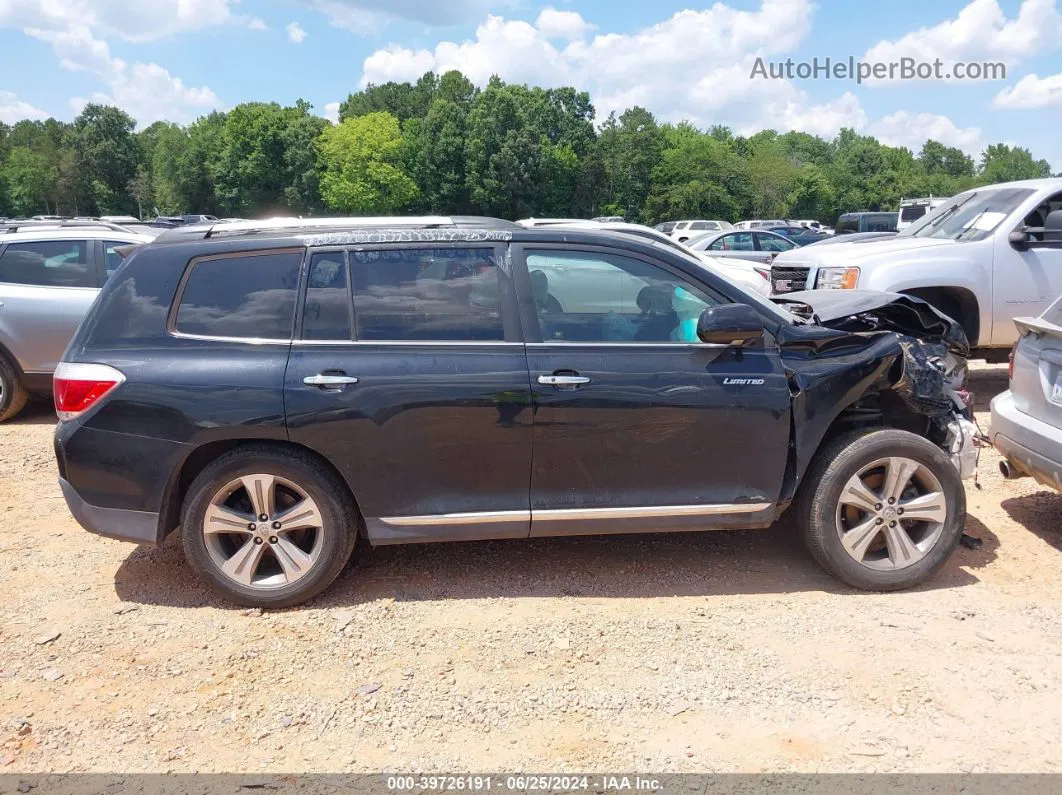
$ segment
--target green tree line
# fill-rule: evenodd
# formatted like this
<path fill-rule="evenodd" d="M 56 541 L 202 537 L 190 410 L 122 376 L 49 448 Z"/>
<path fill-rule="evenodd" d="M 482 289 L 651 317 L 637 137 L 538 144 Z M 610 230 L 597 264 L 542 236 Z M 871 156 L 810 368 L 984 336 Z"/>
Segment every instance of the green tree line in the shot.
<path fill-rule="evenodd" d="M 524 217 L 616 215 L 648 223 L 683 218 L 785 217 L 830 220 L 845 211 L 895 209 L 901 197 L 948 196 L 975 185 L 1050 175 L 1049 164 L 1022 148 L 1001 143 L 988 146 L 976 161 L 959 149 L 928 139 L 917 154 L 845 128 L 831 141 L 802 132 L 763 131 L 746 138 L 721 125 L 702 130 L 688 123 L 660 123 L 649 110 L 636 106 L 597 122 L 588 93 L 570 87 L 546 89 L 506 83 L 495 77 L 481 90 L 457 71 L 440 75 L 429 72 L 414 83 L 370 85 L 342 102 L 337 125 L 313 114 L 310 104 L 247 103 L 200 118 L 188 126 L 159 121 L 138 132 L 131 116 L 117 107 L 89 104 L 71 124 L 53 119 L 0 124 L 0 216 L 52 213 L 65 215 L 202 213 L 246 217 L 264 214 L 385 214 L 416 212 Z"/>

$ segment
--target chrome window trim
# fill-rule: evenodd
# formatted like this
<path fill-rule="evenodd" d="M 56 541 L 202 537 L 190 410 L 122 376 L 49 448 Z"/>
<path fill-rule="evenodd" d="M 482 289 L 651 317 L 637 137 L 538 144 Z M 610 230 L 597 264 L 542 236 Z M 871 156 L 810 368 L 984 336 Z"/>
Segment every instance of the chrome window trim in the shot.
<path fill-rule="evenodd" d="M 436 347 L 443 346 L 466 347 L 524 347 L 524 342 L 489 341 L 478 342 L 474 341 L 427 341 L 423 340 L 409 341 L 399 341 L 389 340 L 383 341 L 361 340 L 300 340 L 291 342 L 296 346 L 357 346 L 364 347 L 379 346 L 394 347 L 398 346 L 417 347 Z"/>
<path fill-rule="evenodd" d="M 774 502 L 754 503 L 621 507 L 483 512 L 477 512 L 380 517 L 378 521 L 391 526 L 418 526 L 498 523 L 516 521 L 547 521 L 597 519 L 658 518 L 686 516 L 738 515 L 761 512 L 774 507 Z"/>
<path fill-rule="evenodd" d="M 169 330 L 169 335 L 175 338 L 230 343 L 240 343 L 254 345 L 280 345 L 289 346 L 293 343 L 291 339 L 257 338 L 199 335 L 173 330 Z"/>
<path fill-rule="evenodd" d="M 730 345 L 718 343 L 704 343 L 700 342 L 694 343 L 672 342 L 628 342 L 624 341 L 604 342 L 550 341 L 552 342 L 526 342 L 526 346 L 539 348 L 552 346 L 571 347 L 627 347 L 660 349 L 665 348 L 672 348 L 689 349 L 687 348 L 719 350 L 731 347 Z"/>

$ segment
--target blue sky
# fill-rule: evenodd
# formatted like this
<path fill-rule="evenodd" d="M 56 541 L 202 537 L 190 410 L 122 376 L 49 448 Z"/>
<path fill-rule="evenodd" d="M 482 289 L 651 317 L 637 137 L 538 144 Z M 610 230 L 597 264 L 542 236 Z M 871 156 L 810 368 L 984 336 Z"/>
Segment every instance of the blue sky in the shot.
<path fill-rule="evenodd" d="M 739 131 L 803 129 L 829 138 L 844 125 L 916 151 L 927 136 L 976 154 L 987 144 L 1002 141 L 1027 147 L 1062 172 L 1062 0 L 896 0 L 875 4 L 836 0 L 731 0 L 710 4 L 672 1 L 615 3 L 602 0 L 104 0 L 0 0 L 0 120 L 10 123 L 21 118 L 72 118 L 87 100 L 120 104 L 144 126 L 160 118 L 186 122 L 208 111 L 250 100 L 309 100 L 322 115 L 334 114 L 337 103 L 366 82 L 413 78 L 427 69 L 459 68 L 481 85 L 495 72 L 508 80 L 548 86 L 572 84 L 590 91 L 601 118 L 613 110 L 640 103 L 667 120 L 689 119 L 700 125 L 727 124 Z M 912 81 L 766 80 L 749 78 L 754 61 L 809 61 L 816 56 L 877 62 L 940 59 L 949 70 L 956 61 L 1005 63 L 1007 79 L 971 81 L 927 80 Z"/>

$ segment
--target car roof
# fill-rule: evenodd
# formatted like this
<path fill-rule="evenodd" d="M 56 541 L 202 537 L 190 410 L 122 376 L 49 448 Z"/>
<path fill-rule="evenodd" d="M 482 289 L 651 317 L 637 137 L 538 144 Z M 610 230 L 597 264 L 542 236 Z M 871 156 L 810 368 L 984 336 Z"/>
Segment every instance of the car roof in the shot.
<path fill-rule="evenodd" d="M 119 230 L 89 226 L 84 227 L 50 228 L 42 226 L 37 228 L 27 228 L 26 231 L 13 232 L 4 234 L 0 228 L 0 245 L 15 242 L 81 239 L 97 239 L 118 240 L 122 242 L 149 242 L 153 239 L 150 235 L 139 234 L 125 230 Z"/>

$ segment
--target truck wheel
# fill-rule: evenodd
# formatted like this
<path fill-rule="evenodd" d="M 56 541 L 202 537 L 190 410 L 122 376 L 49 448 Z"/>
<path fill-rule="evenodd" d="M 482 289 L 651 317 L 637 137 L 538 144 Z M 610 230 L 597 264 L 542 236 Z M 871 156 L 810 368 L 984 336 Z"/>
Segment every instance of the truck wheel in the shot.
<path fill-rule="evenodd" d="M 357 534 L 357 512 L 345 484 L 334 473 L 311 456 L 293 450 L 264 445 L 238 448 L 219 457 L 198 475 L 188 491 L 181 529 L 182 544 L 188 562 L 215 592 L 240 605 L 266 608 L 287 607 L 306 601 L 326 589 L 336 578 L 352 554 Z"/>
<path fill-rule="evenodd" d="M 23 409 L 31 395 L 21 382 L 16 368 L 4 355 L 0 353 L 0 422 L 13 418 Z"/>
<path fill-rule="evenodd" d="M 965 490 L 957 471 L 946 454 L 922 436 L 892 428 L 858 431 L 838 437 L 821 450 L 812 464 L 803 484 L 798 509 L 806 543 L 814 559 L 829 573 L 855 588 L 878 591 L 904 590 L 925 581 L 942 566 L 957 545 L 963 530 L 966 514 Z"/>

